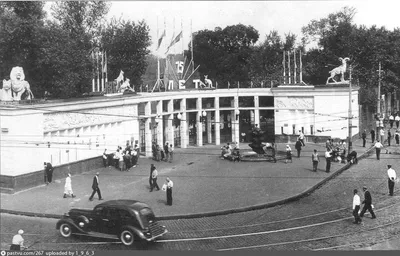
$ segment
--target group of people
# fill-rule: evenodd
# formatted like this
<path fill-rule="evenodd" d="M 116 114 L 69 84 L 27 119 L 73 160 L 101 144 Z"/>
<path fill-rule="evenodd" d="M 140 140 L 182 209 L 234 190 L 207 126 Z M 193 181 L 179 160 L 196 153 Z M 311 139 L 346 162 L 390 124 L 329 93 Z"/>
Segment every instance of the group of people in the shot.
<path fill-rule="evenodd" d="M 157 183 L 158 175 L 158 171 L 155 165 L 151 163 L 150 170 L 149 182 L 150 188 L 150 192 L 151 192 L 155 189 L 157 189 L 158 192 L 160 189 Z M 162 190 L 166 191 L 167 205 L 171 206 L 172 204 L 173 199 L 172 198 L 172 192 L 173 184 L 172 180 L 168 177 L 167 176 L 165 184 L 163 185 Z"/>
<path fill-rule="evenodd" d="M 230 143 L 228 143 L 224 146 L 221 147 L 221 159 L 225 159 L 236 162 L 240 162 L 241 160 L 240 150 L 239 146 L 237 142 L 236 141 L 233 147 L 232 146 Z"/>
<path fill-rule="evenodd" d="M 353 223 L 356 224 L 360 224 L 362 221 L 361 217 L 362 218 L 367 210 L 370 212 L 372 220 L 376 218 L 374 211 L 373 212 L 374 207 L 372 203 L 372 197 L 366 186 L 363 187 L 364 195 L 364 200 L 361 202 L 360 196 L 358 194 L 358 190 L 356 189 L 353 190 L 353 215 L 355 219 Z M 389 196 L 393 196 L 394 192 L 394 186 L 397 179 L 396 173 L 394 169 L 393 170 L 391 165 L 387 165 L 388 171 L 387 169 L 388 181 Z M 360 212 L 361 206 L 361 204 L 365 204 L 362 210 Z"/>
<path fill-rule="evenodd" d="M 171 144 L 168 142 L 167 141 L 163 147 L 163 148 L 155 142 L 153 142 L 152 146 L 152 150 L 153 160 L 158 161 L 163 161 L 172 163 L 174 150 L 173 144 Z"/>
<path fill-rule="evenodd" d="M 133 147 L 133 149 L 131 145 L 127 145 L 125 149 L 123 150 L 119 145 L 117 149 L 114 153 L 107 154 L 107 149 L 104 150 L 103 155 L 103 163 L 104 167 L 110 166 L 114 166 L 116 168 L 121 171 L 128 171 L 132 167 L 136 167 L 138 164 L 138 162 L 140 154 L 140 150 L 137 144 Z"/>

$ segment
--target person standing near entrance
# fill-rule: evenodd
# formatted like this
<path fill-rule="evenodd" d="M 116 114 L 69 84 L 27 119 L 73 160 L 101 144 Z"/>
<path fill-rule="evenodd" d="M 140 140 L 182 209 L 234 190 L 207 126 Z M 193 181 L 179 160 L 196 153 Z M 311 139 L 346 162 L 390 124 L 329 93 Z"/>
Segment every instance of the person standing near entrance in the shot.
<path fill-rule="evenodd" d="M 392 135 L 390 129 L 388 131 L 388 136 L 387 138 L 388 144 L 389 147 L 391 145 L 390 141 L 391 143 L 391 139 Z"/>
<path fill-rule="evenodd" d="M 376 154 L 377 160 L 380 160 L 380 156 L 381 148 L 383 148 L 383 146 L 380 142 L 379 139 L 378 139 L 374 146 L 375 146 L 376 150 Z"/>
<path fill-rule="evenodd" d="M 164 161 L 167 162 L 168 162 L 169 158 L 169 142 L 166 142 L 164 146 L 165 157 Z"/>
<path fill-rule="evenodd" d="M 93 179 L 92 187 L 93 191 L 89 199 L 91 201 L 93 201 L 93 198 L 96 192 L 97 192 L 99 199 L 99 200 L 103 200 L 103 198 L 101 196 L 101 192 L 99 186 L 99 172 L 97 172 Z"/>
<path fill-rule="evenodd" d="M 395 119 L 392 113 L 389 117 L 390 128 L 393 128 L 393 126 Z"/>
<path fill-rule="evenodd" d="M 18 234 L 14 235 L 12 240 L 12 244 L 10 248 L 11 251 L 19 251 L 24 247 L 23 242 L 24 244 L 24 240 L 22 236 L 22 235 L 24 232 L 21 228 L 18 232 Z"/>
<path fill-rule="evenodd" d="M 358 191 L 357 189 L 354 189 L 353 194 L 354 192 L 353 201 L 353 208 L 352 206 L 353 211 L 353 215 L 355 218 L 354 224 L 360 224 L 362 220 L 361 219 L 358 213 L 360 209 L 361 201 L 359 196 L 358 193 L 357 195 Z"/>
<path fill-rule="evenodd" d="M 170 144 L 169 153 L 169 162 L 172 163 L 173 157 L 174 147 L 173 149 L 173 144 Z"/>
<path fill-rule="evenodd" d="M 392 167 L 391 165 L 387 165 L 388 169 L 387 171 L 388 177 L 388 181 L 389 195 L 392 196 L 393 196 L 394 192 L 394 188 L 396 177 L 397 177 L 396 174 L 395 170 L 390 167 Z"/>
<path fill-rule="evenodd" d="M 312 155 L 313 171 L 316 172 L 317 170 L 318 165 L 319 161 L 319 156 L 316 149 L 314 149 L 314 153 Z"/>
<path fill-rule="evenodd" d="M 363 147 L 365 147 L 366 143 L 366 139 L 367 135 L 366 134 L 366 130 L 364 130 L 361 137 L 362 137 L 363 143 Z"/>
<path fill-rule="evenodd" d="M 375 141 L 375 133 L 374 129 L 371 129 L 370 133 L 371 135 L 371 140 L 373 144 Z"/>
<path fill-rule="evenodd" d="M 367 209 L 371 214 L 373 220 L 374 218 L 375 220 L 376 216 L 373 210 L 372 205 L 372 199 L 371 195 L 366 186 L 363 187 L 364 195 L 364 201 L 361 203 L 365 205 L 364 206 L 359 216 L 362 218 Z"/>
<path fill-rule="evenodd" d="M 399 128 L 400 122 L 400 117 L 397 113 L 395 119 L 397 130 Z"/>

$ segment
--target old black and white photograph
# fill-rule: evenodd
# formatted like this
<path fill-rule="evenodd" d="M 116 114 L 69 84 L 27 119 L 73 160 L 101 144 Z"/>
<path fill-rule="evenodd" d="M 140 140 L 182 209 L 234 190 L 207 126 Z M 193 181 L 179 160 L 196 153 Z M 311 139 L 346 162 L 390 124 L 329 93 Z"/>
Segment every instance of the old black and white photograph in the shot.
<path fill-rule="evenodd" d="M 91 256 L 101 254 L 143 252 L 212 252 L 247 253 L 316 251 L 321 252 L 400 251 L 400 2 L 394 0 L 284 1 L 0 1 L 0 222 L 0 255 Z"/>

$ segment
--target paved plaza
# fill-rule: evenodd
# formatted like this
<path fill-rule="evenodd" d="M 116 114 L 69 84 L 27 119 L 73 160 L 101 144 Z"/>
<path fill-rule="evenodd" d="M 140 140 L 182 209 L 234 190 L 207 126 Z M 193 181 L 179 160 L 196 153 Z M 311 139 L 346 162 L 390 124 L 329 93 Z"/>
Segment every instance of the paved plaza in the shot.
<path fill-rule="evenodd" d="M 93 201 L 88 200 L 92 191 L 91 186 L 93 177 L 96 172 L 100 172 L 100 187 L 102 195 L 105 200 L 120 199 L 132 199 L 142 201 L 151 206 L 157 216 L 177 216 L 219 212 L 262 205 L 286 199 L 297 195 L 311 188 L 332 175 L 345 165 L 340 163 L 332 163 L 331 173 L 325 173 L 324 144 L 307 143 L 298 159 L 293 151 L 293 162 L 285 164 L 283 158 L 276 163 L 270 162 L 233 162 L 220 159 L 220 146 L 206 146 L 201 148 L 193 147 L 186 149 L 176 149 L 172 163 L 159 162 L 146 158 L 141 158 L 137 167 L 131 168 L 129 172 L 121 172 L 113 167 L 102 168 L 78 175 L 72 177 L 72 187 L 77 198 L 63 198 L 65 179 L 56 180 L 50 185 L 44 185 L 13 194 L 1 194 L 1 208 L 3 212 L 8 210 L 41 214 L 49 214 L 60 215 L 66 212 L 71 208 L 92 208 L 100 202 L 96 195 Z M 151 162 L 155 164 L 159 171 L 158 183 L 161 189 L 166 177 L 170 177 L 174 182 L 172 206 L 166 206 L 166 194 L 163 190 L 149 192 L 149 175 Z M 311 151 L 315 148 L 319 151 L 321 161 L 316 172 L 312 172 Z M 354 148 L 360 155 L 368 149 L 360 147 L 362 141 L 355 141 Z M 246 144 L 241 144 L 241 152 L 252 151 Z M 283 150 L 285 145 L 280 143 L 277 150 Z"/>

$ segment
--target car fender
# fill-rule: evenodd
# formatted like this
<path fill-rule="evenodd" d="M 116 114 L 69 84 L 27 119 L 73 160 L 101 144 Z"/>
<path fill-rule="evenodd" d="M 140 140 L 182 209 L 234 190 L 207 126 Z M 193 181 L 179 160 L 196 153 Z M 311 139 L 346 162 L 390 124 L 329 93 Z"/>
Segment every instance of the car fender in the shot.
<path fill-rule="evenodd" d="M 59 229 L 60 227 L 63 223 L 67 223 L 71 225 L 71 226 L 74 230 L 75 232 L 73 233 L 87 233 L 87 232 L 75 224 L 71 219 L 63 218 L 64 219 L 59 220 L 56 225 L 56 229 Z"/>
<path fill-rule="evenodd" d="M 130 230 L 141 239 L 147 240 L 146 239 L 146 238 L 141 230 L 133 226 L 129 225 L 124 225 L 126 226 L 122 226 L 120 230 L 120 234 L 123 230 L 128 229 Z"/>

